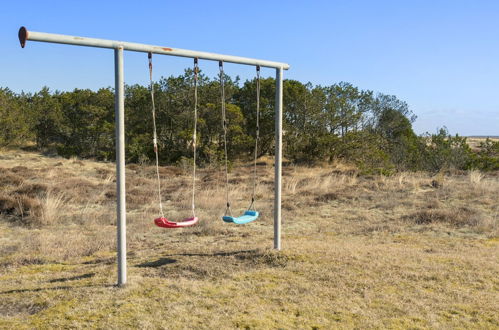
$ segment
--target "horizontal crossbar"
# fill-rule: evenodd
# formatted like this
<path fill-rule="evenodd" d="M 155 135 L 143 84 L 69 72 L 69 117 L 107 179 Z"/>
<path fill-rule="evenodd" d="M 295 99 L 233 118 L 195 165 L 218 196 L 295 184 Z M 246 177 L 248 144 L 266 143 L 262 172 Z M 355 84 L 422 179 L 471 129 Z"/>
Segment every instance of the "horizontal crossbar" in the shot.
<path fill-rule="evenodd" d="M 221 61 L 240 64 L 273 68 L 289 69 L 289 65 L 284 63 L 255 59 L 236 56 L 189 50 L 174 48 L 119 41 L 83 37 L 28 31 L 25 27 L 21 27 L 19 31 L 19 40 L 23 49 L 26 44 L 27 40 L 52 43 L 67 44 L 81 46 L 116 49 L 121 48 L 124 50 L 139 52 L 147 52 L 164 55 L 202 59 L 206 60 Z"/>

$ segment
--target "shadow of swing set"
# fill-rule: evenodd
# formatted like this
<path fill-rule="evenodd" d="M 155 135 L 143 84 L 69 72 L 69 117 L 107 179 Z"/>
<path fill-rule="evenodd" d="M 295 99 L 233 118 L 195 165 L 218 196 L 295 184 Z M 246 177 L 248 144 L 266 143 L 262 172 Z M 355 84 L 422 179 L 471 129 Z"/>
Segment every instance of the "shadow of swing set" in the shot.
<path fill-rule="evenodd" d="M 156 175 L 160 217 L 153 220 L 156 226 L 164 228 L 180 228 L 192 226 L 198 223 L 199 219 L 196 215 L 195 211 L 196 173 L 197 140 L 198 100 L 198 77 L 199 71 L 198 58 L 194 58 L 194 65 L 193 69 L 194 79 L 193 97 L 194 99 L 193 111 L 194 119 L 192 139 L 193 160 L 192 179 L 191 210 L 192 216 L 179 221 L 172 221 L 167 218 L 163 212 L 161 183 L 159 171 L 159 153 L 157 133 L 153 73 L 152 53 L 148 52 L 149 65 L 150 91 L 152 108 L 153 130 L 153 145 L 155 156 Z M 232 213 L 229 195 L 228 153 L 227 148 L 227 126 L 225 88 L 225 75 L 223 65 L 223 61 L 219 61 L 219 74 L 221 94 L 221 108 L 222 124 L 224 135 L 225 175 L 226 207 L 222 220 L 227 223 L 240 224 L 246 224 L 258 219 L 260 213 L 254 209 L 257 181 L 257 163 L 259 132 L 260 104 L 260 66 L 256 65 L 256 128 L 254 154 L 253 186 L 251 198 L 251 202 L 247 210 L 241 216 L 233 216 Z"/>

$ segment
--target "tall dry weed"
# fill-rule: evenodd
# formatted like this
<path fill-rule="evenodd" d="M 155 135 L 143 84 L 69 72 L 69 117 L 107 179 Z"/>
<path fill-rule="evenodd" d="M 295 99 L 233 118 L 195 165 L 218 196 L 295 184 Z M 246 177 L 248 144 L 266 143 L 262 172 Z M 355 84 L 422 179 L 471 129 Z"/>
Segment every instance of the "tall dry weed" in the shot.
<path fill-rule="evenodd" d="M 478 170 L 471 170 L 470 172 L 469 170 L 468 177 L 469 179 L 472 184 L 477 184 L 481 182 L 483 178 L 483 174 Z"/>
<path fill-rule="evenodd" d="M 61 218 L 64 212 L 64 206 L 66 205 L 64 193 L 54 193 L 49 191 L 44 198 L 41 199 L 41 213 L 40 217 L 37 217 L 40 225 L 48 225 L 57 223 Z"/>
<path fill-rule="evenodd" d="M 297 188 L 301 180 L 300 178 L 296 177 L 286 178 L 284 185 L 284 192 L 292 195 L 296 193 L 297 192 Z"/>
<path fill-rule="evenodd" d="M 409 181 L 409 177 L 410 177 L 407 172 L 400 172 L 396 177 L 396 178 L 398 182 L 399 187 L 402 188 L 406 186 Z"/>

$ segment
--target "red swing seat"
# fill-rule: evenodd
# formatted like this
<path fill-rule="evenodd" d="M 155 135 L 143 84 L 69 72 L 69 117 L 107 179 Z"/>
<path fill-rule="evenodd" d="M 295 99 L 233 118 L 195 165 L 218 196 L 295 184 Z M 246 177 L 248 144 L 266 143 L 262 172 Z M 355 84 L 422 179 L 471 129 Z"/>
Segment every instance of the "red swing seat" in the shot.
<path fill-rule="evenodd" d="M 165 228 L 178 228 L 187 227 L 195 225 L 198 221 L 198 217 L 190 217 L 178 222 L 171 221 L 164 217 L 159 217 L 161 218 L 156 218 L 154 221 L 157 226 Z"/>

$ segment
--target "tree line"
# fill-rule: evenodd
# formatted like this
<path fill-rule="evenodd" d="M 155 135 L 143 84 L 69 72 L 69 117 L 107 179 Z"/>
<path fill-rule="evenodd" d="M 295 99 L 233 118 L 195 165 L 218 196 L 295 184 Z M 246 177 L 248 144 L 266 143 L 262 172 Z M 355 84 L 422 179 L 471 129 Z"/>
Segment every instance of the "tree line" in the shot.
<path fill-rule="evenodd" d="M 349 83 L 342 82 L 328 86 L 305 84 L 295 80 L 284 80 L 284 155 L 290 162 L 311 164 L 343 160 L 355 163 L 363 173 L 390 173 L 401 170 L 422 170 L 436 172 L 448 169 L 468 169 L 499 170 L 499 142 L 487 140 L 481 144 L 478 151 L 471 149 L 464 137 L 450 135 L 445 128 L 419 136 L 414 133 L 412 125 L 416 117 L 405 102 L 394 96 L 361 89 Z M 114 160 L 114 92 L 112 88 L 102 88 L 96 91 L 79 89 L 67 92 L 51 91 L 45 87 L 37 93 L 15 93 L 7 88 L 0 88 L 0 147 L 32 143 L 41 151 L 54 151 L 65 157 L 74 156 L 104 160 Z M 164 77 L 154 83 L 160 163 L 164 165 L 189 162 L 192 158 L 193 102 L 193 72 L 189 68 L 183 75 Z M 256 133 L 256 79 L 244 81 L 225 75 L 226 112 L 228 129 L 228 151 L 230 160 L 249 160 L 252 156 Z M 198 158 L 201 166 L 219 165 L 224 158 L 223 133 L 219 77 L 210 78 L 201 73 L 199 77 L 198 100 Z M 149 162 L 154 159 L 152 144 L 152 123 L 150 87 L 135 84 L 125 86 L 126 162 Z M 259 156 L 272 155 L 274 146 L 274 126 L 275 78 L 262 78 L 260 82 L 260 123 Z"/>

